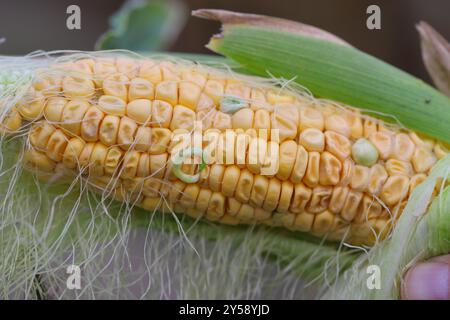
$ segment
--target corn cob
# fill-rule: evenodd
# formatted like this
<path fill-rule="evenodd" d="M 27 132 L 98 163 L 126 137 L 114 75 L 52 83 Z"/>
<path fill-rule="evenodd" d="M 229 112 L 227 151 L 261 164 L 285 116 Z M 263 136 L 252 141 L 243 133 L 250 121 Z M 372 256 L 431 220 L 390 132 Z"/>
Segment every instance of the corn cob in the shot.
<path fill-rule="evenodd" d="M 425 179 L 436 161 L 446 155 L 447 150 L 444 144 L 399 127 L 386 124 L 353 108 L 315 99 L 292 90 L 280 88 L 260 79 L 246 78 L 211 68 L 192 64 L 115 57 L 81 59 L 71 62 L 59 63 L 37 72 L 31 89 L 4 120 L 2 131 L 13 132 L 20 130 L 24 123 L 30 122 L 27 149 L 24 156 L 25 167 L 44 178 L 72 179 L 81 175 L 94 190 L 108 194 L 119 200 L 129 200 L 150 211 L 175 212 L 229 224 L 263 224 L 283 227 L 358 245 L 370 245 L 387 235 L 401 212 L 412 190 Z M 178 167 L 170 160 L 187 150 L 180 136 L 188 136 L 190 141 L 199 139 L 201 149 L 213 150 L 208 163 L 202 165 L 185 163 Z M 268 165 L 275 164 L 275 171 L 264 172 Z"/>

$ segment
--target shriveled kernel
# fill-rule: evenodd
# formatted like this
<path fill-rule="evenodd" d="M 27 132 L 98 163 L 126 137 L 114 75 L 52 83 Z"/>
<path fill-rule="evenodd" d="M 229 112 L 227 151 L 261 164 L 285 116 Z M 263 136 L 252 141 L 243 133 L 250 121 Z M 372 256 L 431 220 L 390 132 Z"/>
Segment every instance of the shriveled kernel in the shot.
<path fill-rule="evenodd" d="M 301 132 L 299 137 L 299 141 L 302 146 L 309 152 L 314 151 L 321 152 L 324 150 L 325 144 L 325 137 L 322 131 L 319 130 L 314 128 L 310 128 Z"/>
<path fill-rule="evenodd" d="M 349 124 L 350 126 L 350 138 L 356 140 L 362 137 L 363 135 L 363 125 L 361 115 L 359 110 L 355 110 L 357 111 L 347 112 L 344 115 L 344 116 Z"/>
<path fill-rule="evenodd" d="M 256 175 L 254 180 L 253 187 L 251 193 L 250 200 L 250 204 L 256 207 L 262 207 L 268 190 L 269 184 L 269 180 L 267 177 L 260 175 Z"/>
<path fill-rule="evenodd" d="M 61 121 L 61 127 L 71 134 L 78 137 L 81 133 L 81 127 L 82 121 L 86 113 L 90 106 L 89 102 L 85 100 L 80 100 L 71 100 L 66 104 L 62 114 Z"/>
<path fill-rule="evenodd" d="M 414 153 L 415 147 L 414 143 L 413 142 L 407 134 L 403 133 L 398 133 L 395 138 L 395 143 L 394 147 L 393 156 L 396 159 L 404 161 L 410 161 Z"/>
<path fill-rule="evenodd" d="M 194 124 L 196 117 L 196 115 L 194 111 L 190 109 L 180 105 L 176 105 L 174 108 L 173 112 L 173 116 L 172 120 L 170 124 L 170 128 L 172 131 L 176 129 L 185 129 L 190 131 L 194 128 Z"/>
<path fill-rule="evenodd" d="M 325 149 L 333 154 L 337 157 L 342 161 L 343 161 L 351 155 L 351 144 L 349 139 L 343 135 L 340 134 L 333 131 L 326 131 L 324 135 L 325 135 L 326 145 Z"/>
<path fill-rule="evenodd" d="M 239 210 L 242 205 L 240 202 L 233 198 L 227 198 L 226 213 L 227 214 L 231 216 L 236 216 L 239 211 Z"/>
<path fill-rule="evenodd" d="M 281 180 L 288 180 L 291 175 L 295 162 L 297 154 L 297 143 L 291 139 L 280 144 L 280 152 L 279 169 L 276 177 Z"/>
<path fill-rule="evenodd" d="M 242 170 L 241 171 L 241 172 L 237 186 L 235 192 L 235 198 L 239 201 L 243 203 L 247 203 L 249 201 L 253 184 L 254 180 L 254 177 L 252 173 L 246 169 Z"/>
<path fill-rule="evenodd" d="M 171 105 L 167 102 L 159 100 L 155 100 L 154 102 L 153 100 L 152 111 L 152 127 L 156 127 L 169 128 L 172 119 L 173 109 L 172 105 Z"/>
<path fill-rule="evenodd" d="M 368 187 L 367 189 L 370 194 L 374 195 L 378 195 L 381 191 L 382 188 L 388 177 L 388 174 L 384 167 L 380 164 L 376 164 L 370 168 L 370 175 Z"/>
<path fill-rule="evenodd" d="M 117 97 L 109 95 L 103 95 L 99 98 L 98 103 L 98 105 L 101 110 L 106 114 L 110 115 L 123 116 L 126 114 L 126 102 L 123 100 Z"/>
<path fill-rule="evenodd" d="M 218 129 L 220 130 L 231 129 L 232 127 L 232 119 L 230 115 L 224 113 L 219 111 L 220 112 L 216 112 L 214 118 L 213 123 L 213 127 Z"/>
<path fill-rule="evenodd" d="M 333 131 L 343 135 L 346 137 L 349 137 L 351 132 L 350 133 L 350 128 L 345 118 L 337 114 L 333 114 L 328 116 L 327 116 L 325 120 L 325 130 Z"/>
<path fill-rule="evenodd" d="M 211 217 L 217 218 L 223 216 L 225 212 L 225 197 L 222 193 L 218 192 L 213 192 L 209 201 L 207 214 L 213 216 Z"/>
<path fill-rule="evenodd" d="M 136 99 L 127 104 L 126 111 L 127 116 L 135 121 L 140 124 L 150 124 L 152 112 L 152 105 L 150 100 L 144 99 Z"/>
<path fill-rule="evenodd" d="M 155 88 L 155 99 L 160 100 L 166 101 L 172 105 L 177 105 L 178 103 L 178 87 L 177 82 L 171 81 L 165 81 L 158 83 Z"/>
<path fill-rule="evenodd" d="M 106 78 L 103 82 L 102 87 L 103 85 L 103 91 L 105 95 L 115 96 L 123 100 L 123 101 L 127 101 L 128 97 L 128 93 L 129 79 L 124 75 L 119 73 L 117 74 L 111 75 Z"/>
<path fill-rule="evenodd" d="M 140 78 L 136 78 L 132 79 L 129 86 L 128 95 L 128 101 L 132 101 L 138 99 L 146 99 L 153 100 L 154 98 L 154 87 L 152 83 L 146 79 Z"/>
<path fill-rule="evenodd" d="M 123 155 L 123 151 L 120 148 L 116 147 L 111 147 L 109 149 L 105 159 L 104 166 L 105 174 L 109 175 L 113 175 L 114 173 L 118 173 L 120 169 L 119 164 L 121 160 Z"/>
<path fill-rule="evenodd" d="M 360 138 L 353 144 L 352 149 L 352 157 L 354 161 L 358 164 L 365 166 L 371 166 L 375 164 L 378 160 L 379 155 L 377 150 L 371 142 L 364 138 Z"/>
<path fill-rule="evenodd" d="M 412 159 L 412 163 L 416 172 L 421 173 L 427 172 L 435 164 L 437 160 L 436 156 L 432 153 L 432 151 L 424 147 L 418 147 L 415 151 Z"/>
<path fill-rule="evenodd" d="M 312 195 L 312 190 L 304 185 L 303 183 L 299 183 L 294 185 L 294 193 L 289 210 L 290 212 L 295 213 L 300 213 L 305 211 L 306 206 L 308 203 Z"/>
<path fill-rule="evenodd" d="M 283 213 L 287 213 L 290 205 L 291 203 L 291 199 L 293 195 L 294 191 L 294 186 L 291 182 L 287 181 L 283 181 L 281 187 L 281 191 L 278 205 L 276 209 L 277 212 Z"/>
<path fill-rule="evenodd" d="M 142 62 L 139 72 L 139 77 L 147 80 L 154 84 L 157 84 L 161 82 L 163 78 L 162 75 L 160 66 L 154 62 L 150 60 L 149 60 Z"/>
<path fill-rule="evenodd" d="M 223 175 L 222 186 L 222 192 L 225 196 L 229 197 L 233 197 L 240 175 L 240 168 L 235 165 L 229 165 L 231 166 L 227 166 L 225 170 Z"/>
<path fill-rule="evenodd" d="M 324 235 L 330 231 L 331 231 L 331 227 L 333 226 L 335 215 L 330 212 L 327 210 L 316 215 L 312 227 L 311 231 L 314 235 L 319 236 L 320 236 Z"/>
<path fill-rule="evenodd" d="M 86 141 L 91 142 L 96 142 L 99 138 L 99 130 L 100 124 L 105 116 L 103 112 L 97 107 L 93 106 L 93 107 L 88 108 L 83 118 L 81 125 L 81 137 Z"/>
<path fill-rule="evenodd" d="M 202 212 L 204 212 L 207 210 L 211 196 L 212 196 L 212 192 L 210 189 L 202 188 L 200 191 L 198 196 L 197 199 L 195 207 L 196 209 Z"/>
<path fill-rule="evenodd" d="M 236 216 L 238 218 L 243 221 L 249 221 L 253 219 L 254 215 L 254 208 L 251 206 L 247 204 L 242 204 Z"/>
<path fill-rule="evenodd" d="M 376 132 L 374 132 L 369 136 L 369 140 L 377 149 L 380 159 L 385 160 L 389 158 L 392 153 L 394 146 L 394 138 L 392 134 L 388 132 L 380 131 Z"/>
<path fill-rule="evenodd" d="M 236 165 L 238 165 L 238 167 L 243 168 L 246 166 L 246 160 L 247 150 L 249 146 L 250 142 L 250 137 L 246 134 L 242 133 L 238 133 L 236 137 L 235 149 Z"/>
<path fill-rule="evenodd" d="M 333 188 L 328 186 L 317 186 L 319 187 L 315 187 L 312 191 L 312 196 L 310 201 L 306 207 L 306 210 L 311 213 L 319 213 L 327 209 L 329 205 L 331 198 Z"/>
<path fill-rule="evenodd" d="M 293 106 L 286 105 L 284 106 L 277 106 L 271 116 L 271 128 L 277 130 L 278 130 L 278 135 L 280 143 L 286 140 L 292 140 L 296 138 L 298 130 L 298 126 L 299 118 L 297 107 Z M 271 139 L 274 140 L 273 134 L 271 134 Z"/>
<path fill-rule="evenodd" d="M 27 169 L 32 170 L 51 173 L 54 172 L 55 167 L 56 163 L 48 157 L 45 154 L 34 149 L 30 149 L 25 151 L 24 156 L 24 165 Z"/>
<path fill-rule="evenodd" d="M 123 74 L 129 78 L 135 78 L 137 75 L 139 71 L 139 66 L 137 62 L 133 59 L 127 58 L 117 58 L 116 63 L 116 67 L 118 72 Z"/>
<path fill-rule="evenodd" d="M 195 111 L 198 101 L 200 98 L 201 91 L 201 87 L 195 83 L 186 81 L 182 81 L 179 85 L 179 104 L 183 105 Z"/>
<path fill-rule="evenodd" d="M 307 168 L 308 160 L 308 153 L 303 146 L 299 145 L 298 146 L 296 156 L 294 164 L 290 178 L 291 182 L 295 183 L 296 184 L 301 182 L 305 174 Z"/>
<path fill-rule="evenodd" d="M 39 150 L 45 150 L 46 147 L 49 139 L 55 130 L 55 128 L 47 122 L 46 121 L 42 121 L 33 125 L 29 133 L 28 138 L 32 146 Z"/>
<path fill-rule="evenodd" d="M 380 203 L 374 198 L 372 196 L 364 195 L 360 204 L 360 208 L 358 210 L 359 212 L 354 221 L 357 223 L 359 223 L 367 221 L 370 219 L 374 218 L 378 218 L 382 213 L 382 209 L 383 209 Z"/>
<path fill-rule="evenodd" d="M 93 79 L 95 84 L 97 87 L 101 87 L 104 79 L 109 76 L 114 74 L 117 73 L 117 69 L 115 64 L 114 59 L 107 58 L 105 59 L 98 59 L 93 66 L 93 71 L 94 75 Z"/>
<path fill-rule="evenodd" d="M 263 139 L 258 138 L 254 138 L 250 140 L 248 152 L 247 161 L 247 168 L 251 173 L 256 174 L 260 174 L 261 167 L 263 164 L 266 156 L 267 148 L 267 141 Z"/>
<path fill-rule="evenodd" d="M 314 108 L 310 107 L 305 107 L 307 108 L 301 108 L 300 111 L 300 118 L 299 131 L 303 131 L 309 128 L 314 128 L 323 131 L 325 124 L 324 118 L 321 112 L 318 110 Z"/>
<path fill-rule="evenodd" d="M 353 174 L 353 170 L 355 165 L 352 159 L 350 158 L 348 158 L 344 160 L 342 164 L 341 177 L 339 184 L 341 186 L 346 186 L 349 184 L 350 184 Z"/>
<path fill-rule="evenodd" d="M 319 182 L 320 162 L 320 153 L 318 152 L 310 152 L 309 155 L 308 159 L 308 163 L 306 173 L 303 179 L 303 181 L 307 186 L 312 187 L 316 186 Z"/>
<path fill-rule="evenodd" d="M 151 131 L 151 136 L 149 153 L 153 155 L 156 154 L 160 154 L 166 152 L 170 142 L 172 133 L 169 129 L 163 128 L 152 128 Z"/>
<path fill-rule="evenodd" d="M 47 121 L 52 122 L 56 124 L 60 122 L 62 116 L 63 110 L 68 100 L 62 97 L 51 97 L 47 99 L 47 100 L 44 111 L 44 116 Z"/>
<path fill-rule="evenodd" d="M 152 129 L 148 127 L 139 126 L 137 130 L 135 136 L 135 143 L 134 147 L 137 151 L 146 152 L 150 150 L 151 145 L 151 141 Z"/>
<path fill-rule="evenodd" d="M 403 161 L 394 159 L 389 159 L 385 164 L 386 170 L 390 176 L 397 175 L 401 175 L 410 176 L 413 174 L 413 170 L 410 162 Z"/>
<path fill-rule="evenodd" d="M 364 122 L 363 126 L 363 130 L 364 134 L 363 134 L 365 138 L 368 138 L 372 133 L 377 132 L 377 126 L 378 128 L 377 122 L 367 119 L 365 119 Z"/>
<path fill-rule="evenodd" d="M 411 194 L 414 189 L 427 178 L 427 175 L 422 173 L 420 173 L 411 177 L 409 187 L 409 194 Z"/>
<path fill-rule="evenodd" d="M 183 193 L 180 198 L 179 202 L 183 207 L 187 209 L 190 208 L 194 208 L 196 200 L 200 191 L 200 189 L 198 185 L 192 184 L 190 184 L 186 186 L 186 187 L 183 191 Z"/>
<path fill-rule="evenodd" d="M 46 149 L 46 155 L 51 159 L 58 162 L 62 160 L 63 155 L 68 142 L 68 139 L 64 133 L 60 130 L 55 130 L 53 134 L 50 137 L 47 144 Z"/>
<path fill-rule="evenodd" d="M 344 187 L 338 186 L 333 189 L 333 190 L 328 209 L 332 212 L 336 214 L 339 214 L 342 210 L 344 206 L 346 199 L 348 195 L 349 189 L 348 187 Z"/>
<path fill-rule="evenodd" d="M 182 80 L 192 82 L 196 84 L 202 88 L 205 86 L 207 80 L 205 74 L 204 75 L 201 71 L 193 68 L 189 68 L 191 69 L 183 70 L 181 76 Z"/>
<path fill-rule="evenodd" d="M 120 121 L 120 117 L 111 115 L 106 115 L 101 123 L 99 133 L 99 138 L 102 143 L 108 146 L 116 145 L 117 141 L 117 137 L 119 130 Z"/>
<path fill-rule="evenodd" d="M 117 142 L 122 149 L 124 150 L 128 150 L 131 146 L 133 144 L 134 140 L 135 133 L 137 129 L 137 125 L 135 121 L 127 117 L 123 117 L 120 119 L 120 123 L 118 133 Z"/>
<path fill-rule="evenodd" d="M 365 166 L 357 165 L 354 167 L 352 179 L 350 183 L 351 188 L 357 191 L 365 191 L 367 188 L 369 184 L 370 178 L 370 168 L 369 168 Z"/>
<path fill-rule="evenodd" d="M 65 76 L 62 82 L 62 88 L 65 96 L 72 98 L 88 98 L 95 94 L 95 87 L 94 82 L 89 78 L 91 77 L 80 75 Z"/>
<path fill-rule="evenodd" d="M 96 176 L 100 176 L 104 175 L 104 164 L 108 150 L 106 146 L 101 143 L 96 143 L 94 147 L 91 155 L 90 160 L 89 174 L 92 175 Z"/>
<path fill-rule="evenodd" d="M 204 93 L 210 97 L 214 102 L 215 105 L 219 105 L 221 99 L 224 97 L 225 83 L 223 80 L 219 80 L 211 79 L 206 82 L 204 89 Z"/>
<path fill-rule="evenodd" d="M 62 162 L 67 168 L 72 169 L 77 168 L 78 166 L 78 159 L 84 147 L 85 143 L 82 139 L 77 138 L 73 138 L 68 141 L 68 142 L 63 155 Z"/>
<path fill-rule="evenodd" d="M 123 158 L 122 170 L 120 175 L 122 179 L 130 179 L 135 177 L 136 176 L 137 168 L 139 161 L 140 154 L 138 151 L 132 150 L 128 150 L 130 151 L 126 152 Z"/>
<path fill-rule="evenodd" d="M 319 181 L 320 185 L 329 186 L 337 185 L 340 180 L 340 176 L 342 167 L 341 161 L 329 152 L 325 151 L 325 152 L 321 153 L 319 173 Z"/>
<path fill-rule="evenodd" d="M 279 180 L 275 178 L 270 178 L 269 183 L 267 194 L 263 204 L 263 209 L 267 211 L 274 211 L 277 206 L 278 206 L 280 194 L 281 192 L 281 184 Z"/>
<path fill-rule="evenodd" d="M 343 207 L 341 211 L 341 216 L 344 220 L 348 221 L 352 221 L 354 219 L 358 212 L 358 208 L 364 194 L 360 192 L 355 190 L 349 190 Z"/>
<path fill-rule="evenodd" d="M 150 157 L 148 153 L 143 152 L 140 156 L 136 174 L 137 177 L 148 177 L 150 173 Z"/>
<path fill-rule="evenodd" d="M 95 143 L 89 142 L 90 143 L 86 143 L 79 156 L 79 165 L 81 169 L 87 168 L 90 164 L 90 158 L 95 145 Z M 85 170 L 84 173 L 86 172 Z"/>
<path fill-rule="evenodd" d="M 396 204 L 400 202 L 407 194 L 409 186 L 409 178 L 403 175 L 396 175 L 388 178 L 381 191 L 380 198 L 386 205 L 391 206 Z"/>
<path fill-rule="evenodd" d="M 45 106 L 45 101 L 44 97 L 38 94 L 32 99 L 28 101 L 22 102 L 17 106 L 17 110 L 24 119 L 30 121 L 34 121 L 40 118 L 43 113 Z"/>
<path fill-rule="evenodd" d="M 156 178 L 161 179 L 165 176 L 165 172 L 169 156 L 167 152 L 162 154 L 156 155 L 150 155 L 150 173 L 152 177 Z"/>
<path fill-rule="evenodd" d="M 417 147 L 421 147 L 425 148 L 429 150 L 432 150 L 435 144 L 435 141 L 431 138 L 425 136 L 421 134 L 414 132 L 410 132 L 409 135 L 412 140 Z"/>
<path fill-rule="evenodd" d="M 238 111 L 232 115 L 231 119 L 233 128 L 236 129 L 240 128 L 245 130 L 253 127 L 254 112 L 252 109 L 248 108 L 243 108 Z"/>
<path fill-rule="evenodd" d="M 263 137 L 263 132 L 265 132 L 265 136 L 269 139 L 270 139 L 270 124 L 271 126 L 270 118 L 270 114 L 267 110 L 261 109 L 259 109 L 255 111 L 254 116 L 253 128 L 257 130 L 258 134 L 259 137 Z"/>
<path fill-rule="evenodd" d="M 222 182 L 225 170 L 225 165 L 215 164 L 211 166 L 211 169 L 209 177 L 209 185 L 212 191 L 221 192 Z"/>
<path fill-rule="evenodd" d="M 170 189 L 168 197 L 169 202 L 173 205 L 178 202 L 178 201 L 182 194 L 184 189 L 185 189 L 186 185 L 184 182 L 178 180 L 173 183 Z"/>
<path fill-rule="evenodd" d="M 294 228 L 297 230 L 304 232 L 309 232 L 311 229 L 313 225 L 315 217 L 315 215 L 306 212 L 302 212 L 296 216 L 294 223 Z"/>

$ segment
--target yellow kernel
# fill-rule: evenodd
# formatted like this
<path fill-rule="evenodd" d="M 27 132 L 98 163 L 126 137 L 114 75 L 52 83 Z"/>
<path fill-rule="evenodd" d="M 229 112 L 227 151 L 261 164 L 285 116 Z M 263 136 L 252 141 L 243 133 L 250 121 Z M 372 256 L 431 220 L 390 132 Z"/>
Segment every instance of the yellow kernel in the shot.
<path fill-rule="evenodd" d="M 149 124 L 151 120 L 152 108 L 151 102 L 150 100 L 142 99 L 136 99 L 127 104 L 126 111 L 127 116 L 135 121 L 140 124 Z"/>
<path fill-rule="evenodd" d="M 391 206 L 396 204 L 400 202 L 404 198 L 405 198 L 408 192 L 409 184 L 409 178 L 403 175 L 396 175 L 388 178 L 381 191 L 380 198 L 386 205 Z"/>
<path fill-rule="evenodd" d="M 275 178 L 270 178 L 269 183 L 267 194 L 263 204 L 263 209 L 267 211 L 274 211 L 277 206 L 278 206 L 280 194 L 281 192 L 281 184 L 279 180 Z"/>
<path fill-rule="evenodd" d="M 171 81 L 165 81 L 158 83 L 155 88 L 155 99 L 160 100 L 166 101 L 172 105 L 177 105 L 178 103 L 178 87 L 177 82 Z"/>
<path fill-rule="evenodd" d="M 67 138 L 61 130 L 55 130 L 53 134 L 50 137 L 47 144 L 46 151 L 46 155 L 51 159 L 58 162 L 62 160 L 63 155 L 68 142 Z"/>
<path fill-rule="evenodd" d="M 142 127 L 142 126 L 137 129 L 135 137 L 135 144 L 134 146 L 137 151 L 146 152 L 150 150 L 151 145 L 152 133 L 152 129 L 148 127 Z"/>
<path fill-rule="evenodd" d="M 308 159 L 308 163 L 306 173 L 303 179 L 303 181 L 307 186 L 312 187 L 316 186 L 319 182 L 320 159 L 320 153 L 318 152 L 310 152 L 309 155 Z"/>
<path fill-rule="evenodd" d="M 118 131 L 117 142 L 122 149 L 124 150 L 128 150 L 131 146 L 133 144 L 134 140 L 135 133 L 137 129 L 137 125 L 135 121 L 127 117 L 122 117 L 120 120 L 119 130 Z"/>
<path fill-rule="evenodd" d="M 152 83 L 146 79 L 140 78 L 136 78 L 132 79 L 129 86 L 128 95 L 128 101 L 132 101 L 138 99 L 146 99 L 153 100 L 154 98 L 154 87 Z"/>
<path fill-rule="evenodd" d="M 62 162 L 66 167 L 71 169 L 78 168 L 79 164 L 78 163 L 78 159 L 85 145 L 85 142 L 81 139 L 77 138 L 73 138 L 69 140 L 64 152 Z"/>
<path fill-rule="evenodd" d="M 351 132 L 350 131 L 350 127 L 345 118 L 337 114 L 333 114 L 326 117 L 325 122 L 325 130 L 328 130 L 336 132 L 345 136 L 345 137 L 349 137 Z"/>
<path fill-rule="evenodd" d="M 62 116 L 63 110 L 65 106 L 68 101 L 67 99 L 60 97 L 50 97 L 52 98 L 48 98 L 45 107 L 44 112 L 44 116 L 47 121 L 52 122 L 56 124 L 60 122 Z"/>
<path fill-rule="evenodd" d="M 90 161 L 89 174 L 92 175 L 96 176 L 100 176 L 104 175 L 104 164 L 106 156 L 108 152 L 108 148 L 104 145 L 101 143 L 96 143 L 92 151 L 91 158 L 90 156 Z"/>
<path fill-rule="evenodd" d="M 414 153 L 415 147 L 414 143 L 413 142 L 407 134 L 404 133 L 400 133 L 396 135 L 394 148 L 393 157 L 399 160 L 406 161 L 410 161 Z"/>
<path fill-rule="evenodd" d="M 262 207 L 268 190 L 269 184 L 269 180 L 267 177 L 260 175 L 256 175 L 254 180 L 253 187 L 251 193 L 250 200 L 249 200 L 251 205 L 258 207 Z"/>
<path fill-rule="evenodd" d="M 421 173 L 427 172 L 427 171 L 431 169 L 436 162 L 437 160 L 436 156 L 430 150 L 430 149 L 423 147 L 418 147 L 415 151 L 412 159 L 412 163 L 416 172 Z"/>
<path fill-rule="evenodd" d="M 300 111 L 300 121 L 299 130 L 303 131 L 309 128 L 314 128 L 323 131 L 325 125 L 324 122 L 324 118 L 321 112 L 318 110 L 314 108 L 310 107 L 305 107 L 307 108 L 301 108 Z"/>
<path fill-rule="evenodd" d="M 351 180 L 350 185 L 353 190 L 360 191 L 365 191 L 369 184 L 370 178 L 370 168 L 366 167 L 367 166 L 355 165 L 353 171 L 353 175 Z"/>
<path fill-rule="evenodd" d="M 373 195 L 377 195 L 380 193 L 383 186 L 388 177 L 388 174 L 384 167 L 380 164 L 376 164 L 370 168 L 370 175 L 368 187 L 368 192 Z"/>
<path fill-rule="evenodd" d="M 62 88 L 65 96 L 72 98 L 89 98 L 95 94 L 95 87 L 94 83 L 89 77 L 85 76 L 79 75 L 67 76 L 63 78 L 62 84 Z"/>
<path fill-rule="evenodd" d="M 105 113 L 109 115 L 125 116 L 126 112 L 126 102 L 123 100 L 117 97 L 108 95 L 104 95 L 99 98 L 98 103 L 99 108 Z"/>
<path fill-rule="evenodd" d="M 91 142 L 96 142 L 99 138 L 99 131 L 100 125 L 102 121 L 105 116 L 103 112 L 98 108 L 94 106 L 87 109 L 81 124 L 81 137 L 86 141 Z"/>
<path fill-rule="evenodd" d="M 129 79 L 124 75 L 119 73 L 117 74 L 111 75 L 106 78 L 103 82 L 103 91 L 105 95 L 113 96 L 117 97 L 126 102 L 128 98 L 128 93 Z"/>
<path fill-rule="evenodd" d="M 201 87 L 198 85 L 192 82 L 182 81 L 184 82 L 180 82 L 179 87 L 179 104 L 183 105 L 195 111 L 197 106 L 197 104 L 200 98 L 201 91 Z"/>
<path fill-rule="evenodd" d="M 312 189 L 306 187 L 303 183 L 299 183 L 294 185 L 294 193 L 289 210 L 290 212 L 295 213 L 300 213 L 305 211 L 306 206 L 308 203 L 312 195 Z"/>
<path fill-rule="evenodd" d="M 314 188 L 313 187 L 311 199 L 307 205 L 306 210 L 310 213 L 319 213 L 323 211 L 328 208 L 331 197 L 333 190 L 333 188 L 328 186 L 318 186 Z"/>
<path fill-rule="evenodd" d="M 240 128 L 245 130 L 253 127 L 254 112 L 252 109 L 248 108 L 244 108 L 237 111 L 237 112 L 232 115 L 232 120 L 231 118 L 233 128 L 236 129 Z"/>
<path fill-rule="evenodd" d="M 120 175 L 122 179 L 130 179 L 135 177 L 137 172 L 137 168 L 139 161 L 140 153 L 134 150 L 128 150 L 130 151 L 126 152 L 123 158 L 122 171 Z"/>
<path fill-rule="evenodd" d="M 189 131 L 193 129 L 194 128 L 194 124 L 196 117 L 196 115 L 194 111 L 188 108 L 181 105 L 176 105 L 173 110 L 173 115 L 172 120 L 170 124 L 170 128 L 172 131 L 176 129 L 185 129 Z"/>
<path fill-rule="evenodd" d="M 310 128 L 301 132 L 299 137 L 299 141 L 302 146 L 309 152 L 314 151 L 321 152 L 324 150 L 325 144 L 325 137 L 322 131 L 319 130 L 314 128 Z"/>
<path fill-rule="evenodd" d="M 171 142 L 172 133 L 169 129 L 163 128 L 153 128 L 151 129 L 151 133 L 150 146 L 149 153 L 153 155 L 156 154 L 160 154 L 166 152 L 170 142 Z"/>
<path fill-rule="evenodd" d="M 319 182 L 321 185 L 328 186 L 337 185 L 340 180 L 340 176 L 342 167 L 342 165 L 338 158 L 337 158 L 332 154 L 326 151 L 321 154 L 320 162 L 319 175 Z"/>
<path fill-rule="evenodd" d="M 111 115 L 106 115 L 101 123 L 99 133 L 99 138 L 102 143 L 108 146 L 116 145 L 117 141 L 117 136 L 119 131 L 120 119 L 119 117 Z"/>

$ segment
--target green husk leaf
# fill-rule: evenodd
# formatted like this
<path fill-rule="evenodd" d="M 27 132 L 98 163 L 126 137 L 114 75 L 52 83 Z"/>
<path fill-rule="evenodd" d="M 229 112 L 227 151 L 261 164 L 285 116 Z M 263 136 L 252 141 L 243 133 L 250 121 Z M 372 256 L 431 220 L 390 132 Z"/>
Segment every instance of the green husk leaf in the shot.
<path fill-rule="evenodd" d="M 372 56 L 351 47 L 311 37 L 254 25 L 238 24 L 227 24 L 225 20 L 222 33 L 211 38 L 207 47 L 241 64 L 248 71 L 259 76 L 272 76 L 291 79 L 307 88 L 317 97 L 330 99 L 375 113 L 377 117 L 391 122 L 396 121 L 408 128 L 450 143 L 450 131 L 447 126 L 450 121 L 450 100 L 445 96 L 422 81 Z"/>

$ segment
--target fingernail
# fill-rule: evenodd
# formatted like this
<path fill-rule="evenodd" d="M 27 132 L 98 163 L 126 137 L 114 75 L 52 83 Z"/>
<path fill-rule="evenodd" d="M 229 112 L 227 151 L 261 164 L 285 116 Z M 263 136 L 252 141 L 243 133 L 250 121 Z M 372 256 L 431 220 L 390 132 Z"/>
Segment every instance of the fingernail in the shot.
<path fill-rule="evenodd" d="M 450 299 L 450 265 L 442 262 L 428 262 L 416 265 L 413 269 L 409 270 L 406 276 L 403 291 L 403 297 L 412 300 L 446 300 Z"/>

